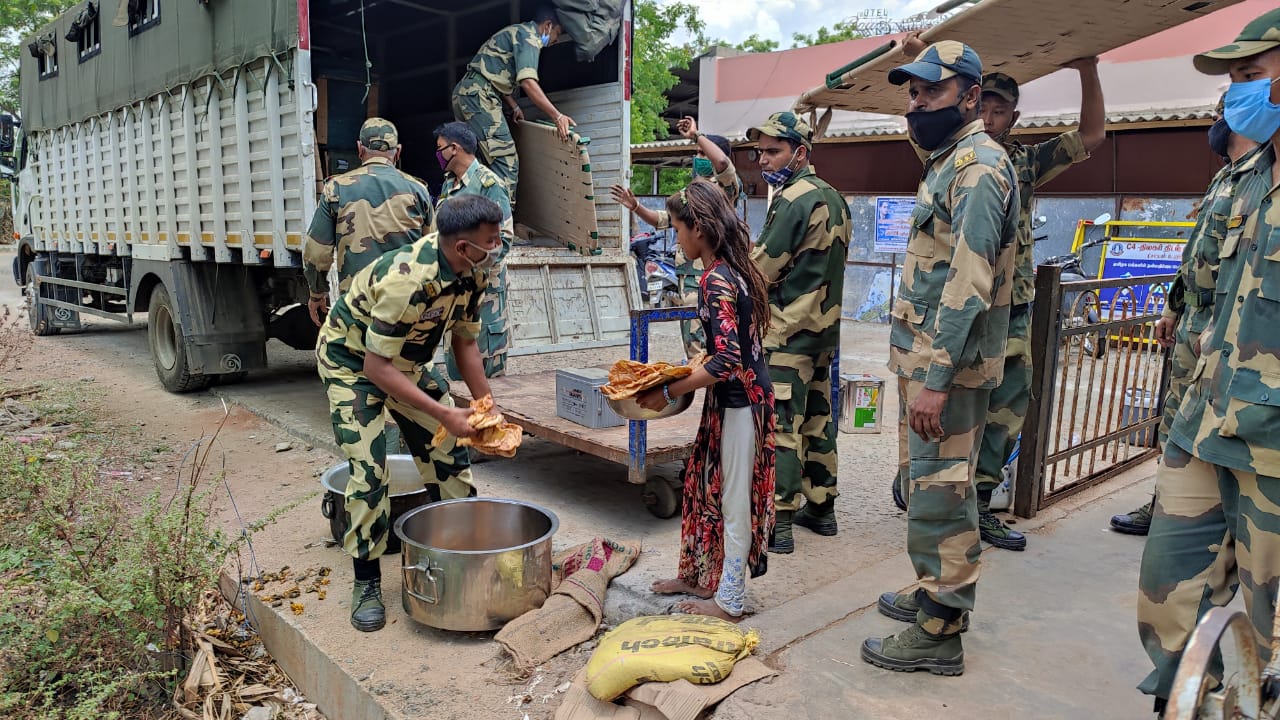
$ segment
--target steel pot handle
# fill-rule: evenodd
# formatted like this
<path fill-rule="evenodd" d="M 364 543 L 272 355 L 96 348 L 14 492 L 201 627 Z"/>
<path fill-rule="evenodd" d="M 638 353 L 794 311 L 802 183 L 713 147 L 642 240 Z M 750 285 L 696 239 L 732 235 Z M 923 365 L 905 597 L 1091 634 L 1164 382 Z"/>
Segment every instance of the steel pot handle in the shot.
<path fill-rule="evenodd" d="M 321 511 L 324 518 L 329 519 L 333 519 L 334 507 L 333 493 L 327 491 L 322 499 Z"/>
<path fill-rule="evenodd" d="M 440 592 L 439 585 L 442 581 L 434 575 L 429 559 L 418 564 L 402 566 L 402 574 L 404 591 L 414 598 L 426 603 L 435 605 L 439 603 Z M 431 597 L 421 595 L 414 591 L 414 573 L 423 573 L 433 592 Z"/>

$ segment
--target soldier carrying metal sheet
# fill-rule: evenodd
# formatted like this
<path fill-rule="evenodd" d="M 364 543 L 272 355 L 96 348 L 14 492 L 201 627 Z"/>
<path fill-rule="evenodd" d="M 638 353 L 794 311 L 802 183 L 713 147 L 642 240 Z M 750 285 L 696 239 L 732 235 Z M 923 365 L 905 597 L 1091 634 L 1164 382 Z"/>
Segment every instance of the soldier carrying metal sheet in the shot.
<path fill-rule="evenodd" d="M 480 140 L 480 154 L 484 161 L 505 182 L 512 206 L 517 200 L 518 160 L 515 143 L 503 110 L 505 104 L 514 123 L 525 118 L 514 97 L 517 87 L 554 122 L 561 140 L 568 140 L 570 127 L 575 124 L 572 118 L 560 112 L 547 97 L 539 83 L 538 66 L 541 50 L 558 42 L 563 33 L 563 26 L 554 9 L 544 6 L 536 12 L 532 21 L 508 26 L 496 33 L 479 49 L 453 92 L 453 112 L 456 119 L 466 123 Z"/>

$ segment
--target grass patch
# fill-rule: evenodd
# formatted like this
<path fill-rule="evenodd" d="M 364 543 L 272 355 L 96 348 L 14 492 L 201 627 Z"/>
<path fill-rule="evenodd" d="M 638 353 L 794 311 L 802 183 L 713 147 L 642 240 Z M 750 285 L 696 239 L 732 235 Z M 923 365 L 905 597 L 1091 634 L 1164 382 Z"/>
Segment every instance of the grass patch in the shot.
<path fill-rule="evenodd" d="M 174 688 L 196 651 L 188 623 L 204 592 L 215 586 L 219 570 L 238 548 L 211 520 L 213 495 L 222 487 L 218 476 L 204 477 L 203 461 L 208 455 L 208 443 L 201 446 L 173 485 L 147 492 L 144 484 L 111 477 L 106 470 L 138 458 L 127 439 L 94 424 L 91 384 L 81 382 L 66 390 L 46 389 L 24 399 L 24 405 L 39 416 L 31 428 L 0 433 L 0 716 L 18 719 L 156 718 L 173 716 Z"/>

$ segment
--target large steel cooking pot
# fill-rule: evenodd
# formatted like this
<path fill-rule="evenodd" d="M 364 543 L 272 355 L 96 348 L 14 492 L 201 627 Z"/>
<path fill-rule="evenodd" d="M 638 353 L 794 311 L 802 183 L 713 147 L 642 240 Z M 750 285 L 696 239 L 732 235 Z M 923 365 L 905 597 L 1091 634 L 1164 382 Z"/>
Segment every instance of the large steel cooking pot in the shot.
<path fill-rule="evenodd" d="M 427 489 L 411 455 L 387 455 L 386 460 L 386 474 L 390 496 L 390 524 L 394 526 L 395 521 L 409 511 L 438 499 L 438 491 L 433 487 Z M 345 510 L 345 492 L 349 478 L 349 467 L 347 462 L 343 462 L 324 472 L 321 481 L 326 492 L 322 500 L 321 513 L 330 522 L 330 531 L 335 541 L 341 545 L 350 520 Z M 395 534 L 390 533 L 385 554 L 395 554 L 401 552 L 401 542 Z"/>
<path fill-rule="evenodd" d="M 558 528 L 558 516 L 542 507 L 520 501 L 491 498 L 464 498 L 427 505 L 405 514 L 393 527 L 403 546 L 402 601 L 405 610 L 412 619 L 435 628 L 460 631 L 492 631 L 530 610 L 541 607 L 551 592 L 552 558 L 552 538 Z"/>

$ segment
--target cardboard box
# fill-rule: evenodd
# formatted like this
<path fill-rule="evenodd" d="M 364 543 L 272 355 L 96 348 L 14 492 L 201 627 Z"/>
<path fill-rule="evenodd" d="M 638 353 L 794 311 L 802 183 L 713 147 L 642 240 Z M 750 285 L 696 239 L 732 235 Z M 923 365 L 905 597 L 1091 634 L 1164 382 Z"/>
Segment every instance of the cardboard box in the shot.
<path fill-rule="evenodd" d="M 842 374 L 840 385 L 840 402 L 839 431 L 845 433 L 877 433 L 881 432 L 880 413 L 880 405 L 884 390 L 884 380 L 876 376 L 861 374 Z"/>
<path fill-rule="evenodd" d="M 557 413 L 559 417 L 590 428 L 604 428 L 620 426 L 626 424 L 626 420 L 612 411 L 599 387 L 609 383 L 607 370 L 595 368 L 557 370 L 556 379 Z"/>

